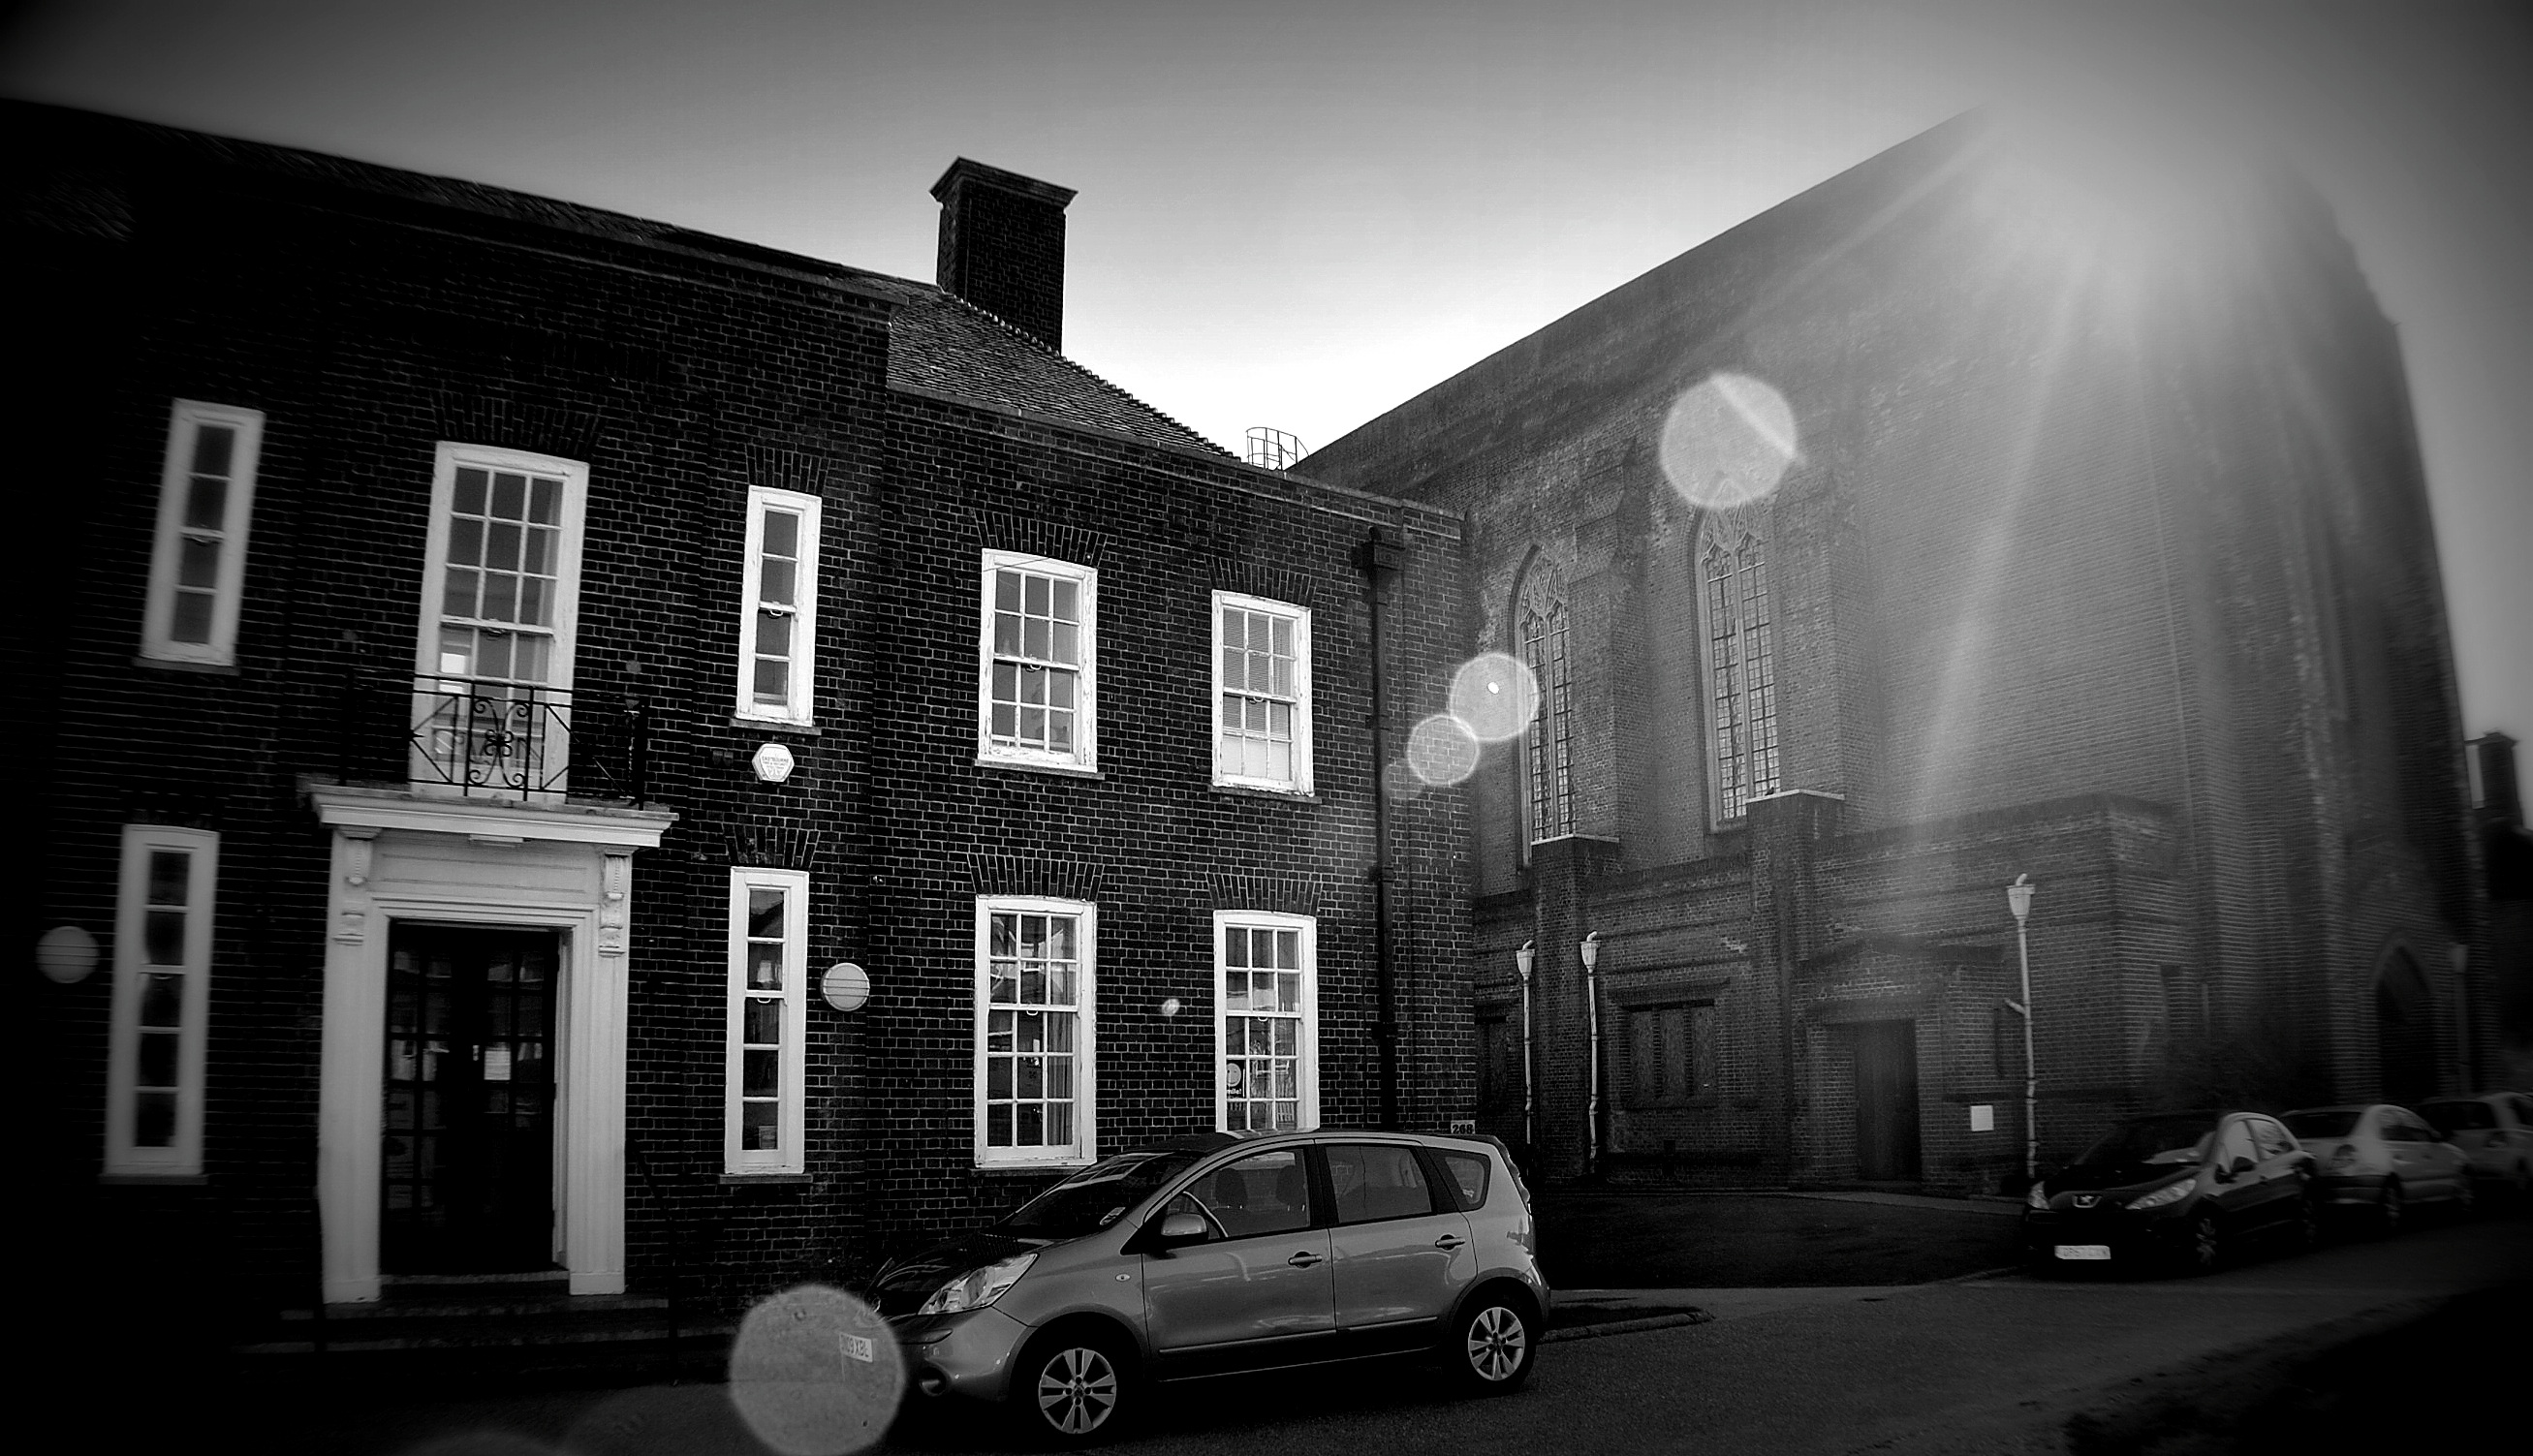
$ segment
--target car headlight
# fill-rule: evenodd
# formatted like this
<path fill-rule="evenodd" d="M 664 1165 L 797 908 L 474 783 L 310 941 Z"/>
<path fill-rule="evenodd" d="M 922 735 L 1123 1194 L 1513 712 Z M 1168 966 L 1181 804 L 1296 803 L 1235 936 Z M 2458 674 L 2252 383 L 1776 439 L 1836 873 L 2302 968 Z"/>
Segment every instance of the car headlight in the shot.
<path fill-rule="evenodd" d="M 2049 1205 L 2049 1196 L 2042 1185 L 2035 1183 L 2029 1192 L 2027 1197 L 2027 1206 L 2033 1209 L 2046 1210 Z"/>
<path fill-rule="evenodd" d="M 990 1306 L 1018 1281 L 1033 1263 L 1037 1253 L 1031 1251 L 969 1272 L 945 1284 L 927 1299 L 918 1310 L 919 1314 L 947 1313 Z"/>
<path fill-rule="evenodd" d="M 2194 1175 L 2135 1199 L 2127 1205 L 2133 1209 L 2150 1208 L 2176 1202 L 2192 1194 L 2198 1189 L 2198 1178 Z"/>

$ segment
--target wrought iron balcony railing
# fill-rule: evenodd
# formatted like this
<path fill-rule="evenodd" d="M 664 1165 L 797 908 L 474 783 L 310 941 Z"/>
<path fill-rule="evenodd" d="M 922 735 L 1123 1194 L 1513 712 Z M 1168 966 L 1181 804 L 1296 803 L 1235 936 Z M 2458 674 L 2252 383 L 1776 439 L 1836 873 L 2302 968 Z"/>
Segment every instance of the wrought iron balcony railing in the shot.
<path fill-rule="evenodd" d="M 340 773 L 346 779 L 401 779 L 420 793 L 558 802 L 568 797 L 644 802 L 647 790 L 649 713 L 641 699 L 605 697 L 543 686 L 430 674 L 357 679 L 346 687 Z M 389 767 L 388 724 L 401 725 L 402 764 Z"/>

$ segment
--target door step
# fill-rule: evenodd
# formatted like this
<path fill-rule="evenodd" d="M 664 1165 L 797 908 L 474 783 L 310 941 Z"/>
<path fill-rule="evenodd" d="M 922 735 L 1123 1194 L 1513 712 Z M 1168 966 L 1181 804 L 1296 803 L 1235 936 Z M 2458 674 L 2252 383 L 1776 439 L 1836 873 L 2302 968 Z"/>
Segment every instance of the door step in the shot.
<path fill-rule="evenodd" d="M 399 1282 L 380 1301 L 286 1309 L 231 1347 L 231 1353 L 253 1365 L 320 1360 L 329 1367 L 427 1358 L 434 1363 L 481 1358 L 517 1372 L 720 1358 L 726 1352 L 736 1322 L 688 1310 L 673 1311 L 667 1297 L 646 1294 L 569 1295 L 558 1281 L 489 1281 L 469 1284 Z"/>

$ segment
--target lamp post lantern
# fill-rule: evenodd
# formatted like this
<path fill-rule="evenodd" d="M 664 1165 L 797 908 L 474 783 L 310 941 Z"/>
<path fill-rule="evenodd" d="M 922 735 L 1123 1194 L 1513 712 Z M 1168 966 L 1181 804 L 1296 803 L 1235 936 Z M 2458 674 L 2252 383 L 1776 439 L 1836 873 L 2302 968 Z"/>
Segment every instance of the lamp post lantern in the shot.
<path fill-rule="evenodd" d="M 2016 921 L 2021 974 L 2021 1002 L 2008 1004 L 2022 1018 L 2026 1078 L 2024 1113 L 2026 1150 L 2025 1171 L 2027 1186 L 2036 1177 L 2036 1071 L 2033 1052 L 2032 1003 L 2031 986 L 2027 921 L 2035 886 L 2031 883 L 2027 874 L 2020 874 L 2007 888 L 2009 907 Z"/>
<path fill-rule="evenodd" d="M 1523 1130 L 1525 1159 L 1533 1155 L 1530 1150 L 1536 1138 L 1533 1126 L 1534 1106 L 1532 1061 L 1532 974 L 1536 954 L 1534 942 L 1527 941 L 1514 953 L 1522 990 L 1522 1002 L 1524 1121 Z"/>
<path fill-rule="evenodd" d="M 1589 1052 L 1587 1094 L 1588 1151 L 1586 1173 L 1597 1173 L 1601 1146 L 1600 1104 L 1601 1084 L 1601 1059 L 1597 990 L 1598 931 L 1593 931 L 1579 945 L 1579 955 L 1586 972 L 1587 1014 Z"/>

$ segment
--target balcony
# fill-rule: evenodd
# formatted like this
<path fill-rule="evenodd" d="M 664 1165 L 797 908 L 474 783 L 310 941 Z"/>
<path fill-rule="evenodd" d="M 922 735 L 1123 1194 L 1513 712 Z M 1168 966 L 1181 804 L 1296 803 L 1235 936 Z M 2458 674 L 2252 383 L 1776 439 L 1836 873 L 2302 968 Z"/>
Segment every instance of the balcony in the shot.
<path fill-rule="evenodd" d="M 403 783 L 414 794 L 558 804 L 571 798 L 643 806 L 647 792 L 649 713 L 643 700 L 542 686 L 427 674 L 356 677 L 345 684 L 337 773 L 343 783 Z"/>

